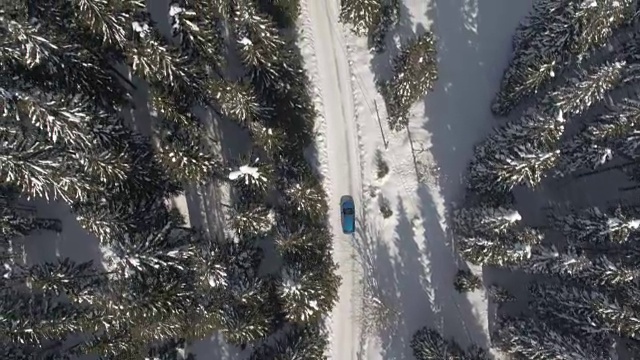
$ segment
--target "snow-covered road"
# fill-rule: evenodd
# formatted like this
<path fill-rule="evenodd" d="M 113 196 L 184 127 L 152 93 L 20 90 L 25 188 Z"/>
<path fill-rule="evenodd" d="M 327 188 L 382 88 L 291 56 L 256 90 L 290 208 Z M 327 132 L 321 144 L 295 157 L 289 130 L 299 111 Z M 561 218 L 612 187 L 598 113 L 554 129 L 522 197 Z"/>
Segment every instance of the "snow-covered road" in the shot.
<path fill-rule="evenodd" d="M 326 185 L 328 191 L 330 210 L 330 221 L 335 240 L 334 249 L 334 257 L 339 266 L 339 273 L 343 281 L 339 291 L 339 301 L 331 315 L 331 325 L 332 339 L 330 359 L 356 359 L 359 334 L 358 324 L 354 317 L 359 302 L 358 297 L 357 275 L 358 267 L 355 260 L 350 236 L 343 234 L 341 230 L 339 202 L 342 195 L 352 195 L 358 209 L 361 203 L 362 183 L 355 109 L 347 54 L 338 21 L 339 4 L 337 0 L 320 1 L 316 0 L 309 0 L 302 3 L 303 11 L 308 18 L 305 28 L 306 35 L 310 38 L 316 60 L 316 85 L 322 106 L 318 109 L 324 119 L 326 156 L 328 160 Z"/>

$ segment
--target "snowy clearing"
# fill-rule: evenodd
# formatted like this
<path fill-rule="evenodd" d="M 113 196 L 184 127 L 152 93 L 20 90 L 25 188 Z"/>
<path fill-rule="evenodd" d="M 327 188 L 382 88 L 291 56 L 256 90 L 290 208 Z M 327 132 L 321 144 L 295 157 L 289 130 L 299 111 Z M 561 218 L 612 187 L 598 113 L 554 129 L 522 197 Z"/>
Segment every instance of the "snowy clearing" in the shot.
<path fill-rule="evenodd" d="M 453 289 L 453 278 L 458 269 L 467 267 L 455 252 L 446 215 L 452 204 L 462 196 L 461 177 L 467 167 L 473 145 L 484 137 L 498 122 L 491 114 L 489 106 L 509 57 L 512 35 L 518 23 L 531 7 L 531 1 L 517 2 L 506 0 L 484 3 L 467 0 L 426 2 L 418 0 L 403 0 L 400 24 L 393 29 L 387 38 L 387 51 L 381 54 L 369 54 L 366 39 L 357 37 L 338 21 L 339 0 L 303 3 L 304 33 L 311 39 L 303 49 L 311 76 L 317 88 L 319 110 L 324 119 L 320 136 L 324 146 L 320 155 L 331 207 L 331 220 L 335 236 L 335 254 L 343 280 L 339 302 L 331 316 L 330 325 L 333 330 L 330 359 L 411 359 L 408 341 L 418 328 L 428 325 L 466 346 L 472 343 L 487 347 L 489 343 L 489 312 L 485 289 L 462 295 Z M 391 58 L 397 51 L 395 43 L 401 43 L 430 27 L 438 39 L 439 78 L 435 90 L 413 108 L 409 131 L 392 134 L 386 122 L 384 103 L 374 84 L 376 79 L 389 79 Z M 378 298 L 398 316 L 393 328 L 374 336 L 361 335 L 358 322 L 363 302 L 361 281 L 368 285 L 368 293 Z M 357 233 L 351 240 L 340 232 L 339 199 L 345 193 L 355 197 L 358 209 Z M 374 154 L 379 149 L 390 170 L 386 176 L 376 180 Z M 379 202 L 387 202 L 394 215 L 384 219 L 379 209 Z M 385 151 L 377 112 L 388 144 Z M 420 184 L 416 172 L 419 167 L 426 170 Z M 480 269 L 470 268 L 478 274 Z"/>

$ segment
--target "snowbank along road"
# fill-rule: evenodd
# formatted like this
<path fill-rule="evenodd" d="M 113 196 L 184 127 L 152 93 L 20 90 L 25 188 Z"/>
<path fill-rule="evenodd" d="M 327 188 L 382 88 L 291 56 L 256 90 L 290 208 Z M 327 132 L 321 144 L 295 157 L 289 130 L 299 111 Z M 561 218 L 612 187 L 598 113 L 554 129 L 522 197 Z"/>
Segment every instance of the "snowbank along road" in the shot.
<path fill-rule="evenodd" d="M 355 272 L 358 268 L 353 258 L 354 254 L 351 235 L 344 235 L 341 230 L 339 201 L 342 195 L 351 195 L 354 199 L 357 214 L 361 205 L 362 185 L 354 102 L 350 81 L 349 64 L 338 21 L 339 7 L 338 0 L 308 0 L 303 2 L 304 12 L 309 17 L 307 31 L 312 40 L 317 61 L 317 86 L 320 90 L 323 108 L 318 110 L 322 113 L 326 122 L 326 145 L 328 168 L 328 183 L 331 227 L 335 238 L 334 251 L 335 259 L 339 266 L 339 273 L 343 281 L 339 293 L 339 301 L 331 315 L 331 349 L 330 358 L 345 360 L 357 358 L 359 332 L 358 325 L 354 317 L 359 303 Z"/>

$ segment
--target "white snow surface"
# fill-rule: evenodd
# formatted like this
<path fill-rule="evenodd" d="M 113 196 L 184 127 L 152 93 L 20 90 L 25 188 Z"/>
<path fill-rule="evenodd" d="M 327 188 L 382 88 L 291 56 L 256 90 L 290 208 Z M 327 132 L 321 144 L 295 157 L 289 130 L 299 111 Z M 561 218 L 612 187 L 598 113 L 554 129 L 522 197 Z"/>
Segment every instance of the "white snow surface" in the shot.
<path fill-rule="evenodd" d="M 406 42 L 411 36 L 431 28 L 438 40 L 439 78 L 434 90 L 413 107 L 409 130 L 393 134 L 386 124 L 384 102 L 374 85 L 376 76 L 386 79 L 390 78 L 389 54 L 376 55 L 368 52 L 366 39 L 357 37 L 338 21 L 339 0 L 302 0 L 302 51 L 314 88 L 319 113 L 317 142 L 321 170 L 330 207 L 330 221 L 334 236 L 334 257 L 343 280 L 339 293 L 340 299 L 327 322 L 332 332 L 329 359 L 411 359 L 410 338 L 419 327 L 429 326 L 467 346 L 472 343 L 488 348 L 491 322 L 485 289 L 461 295 L 452 288 L 455 271 L 464 266 L 455 250 L 446 215 L 452 204 L 463 197 L 462 177 L 472 154 L 473 145 L 483 139 L 500 121 L 491 115 L 489 107 L 511 55 L 511 40 L 517 25 L 531 9 L 531 1 L 494 0 L 481 2 L 476 0 L 403 0 L 401 23 L 387 42 L 387 47 Z M 375 335 L 366 334 L 359 321 L 363 315 L 363 284 L 399 315 L 395 325 Z M 339 205 L 342 195 L 352 195 L 356 203 L 357 231 L 353 236 L 341 232 Z M 418 184 L 414 153 L 438 171 L 424 184 Z M 374 157 L 376 150 L 380 150 L 391 171 L 386 178 L 376 181 Z M 386 220 L 381 216 L 378 203 L 380 197 L 387 199 L 394 214 Z M 389 146 L 385 149 L 377 116 L 378 111 Z M 471 266 L 472 271 L 480 273 L 481 269 Z M 426 149 L 420 154 L 412 149 Z"/>

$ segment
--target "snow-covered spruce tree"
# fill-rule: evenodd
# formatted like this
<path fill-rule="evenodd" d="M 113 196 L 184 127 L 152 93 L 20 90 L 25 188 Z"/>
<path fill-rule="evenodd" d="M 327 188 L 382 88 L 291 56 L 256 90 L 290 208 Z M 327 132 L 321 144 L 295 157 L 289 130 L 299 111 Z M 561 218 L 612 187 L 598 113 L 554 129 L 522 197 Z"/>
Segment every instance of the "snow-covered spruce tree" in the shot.
<path fill-rule="evenodd" d="M 235 168 L 230 169 L 227 176 L 228 180 L 232 183 L 233 187 L 241 201 L 246 202 L 254 202 L 262 198 L 270 187 L 270 179 L 273 172 L 269 164 L 257 158 L 252 160 L 248 159 L 242 159 L 238 161 L 239 165 Z"/>
<path fill-rule="evenodd" d="M 181 339 L 170 339 L 159 344 L 153 345 L 149 349 L 145 360 L 196 360 L 197 358 L 191 353 L 187 353 L 186 348 L 187 345 L 185 339 L 179 338 Z"/>
<path fill-rule="evenodd" d="M 11 289 L 3 291 L 0 295 L 0 305 L 5 321 L 0 322 L 0 342 L 5 343 L 17 343 L 33 345 L 40 345 L 49 341 L 63 341 L 71 334 L 89 330 L 85 325 L 89 319 L 94 318 L 88 308 L 60 301 L 48 295 L 40 293 L 24 293 Z"/>
<path fill-rule="evenodd" d="M 326 296 L 325 284 L 323 282 L 323 275 L 319 272 L 311 272 L 294 265 L 290 265 L 286 264 L 281 271 L 281 275 L 278 292 L 283 300 L 287 319 L 295 323 L 305 323 L 319 318 L 330 310 L 333 305 L 332 298 Z"/>
<path fill-rule="evenodd" d="M 483 283 L 479 277 L 468 270 L 459 270 L 456 274 L 453 282 L 455 290 L 461 293 L 468 292 L 472 292 L 481 288 Z"/>
<path fill-rule="evenodd" d="M 18 265 L 12 266 L 9 273 L 5 274 L 5 280 L 8 284 L 15 285 L 23 283 L 27 285 L 31 290 L 51 296 L 58 296 L 63 294 L 71 301 L 75 303 L 91 303 L 96 296 L 100 296 L 106 280 L 106 274 L 97 270 L 93 265 L 92 261 L 78 263 L 68 258 L 61 258 L 54 262 L 47 262 L 30 266 Z"/>
<path fill-rule="evenodd" d="M 626 98 L 618 102 L 607 106 L 607 112 L 583 128 L 581 132 L 563 145 L 563 156 L 558 165 L 560 172 L 566 174 L 575 172 L 581 169 L 593 170 L 601 166 L 615 156 L 620 156 L 631 159 L 637 158 L 639 144 L 636 130 L 640 124 L 640 102 L 630 98 Z"/>
<path fill-rule="evenodd" d="M 377 53 L 381 53 L 385 51 L 385 45 L 386 37 L 392 27 L 398 23 L 400 19 L 400 12 L 401 0 L 384 0 L 382 3 L 378 20 L 374 27 L 369 33 L 369 45 L 370 49 Z"/>
<path fill-rule="evenodd" d="M 19 195 L 19 189 L 15 186 L 8 186 L 4 184 L 0 186 L 0 243 L 20 237 L 26 236 L 35 231 L 46 230 L 58 232 L 62 231 L 60 219 L 42 218 L 35 216 L 32 212 L 25 209 L 21 211 L 17 202 Z"/>
<path fill-rule="evenodd" d="M 628 23 L 635 13 L 635 2 L 631 0 L 616 1 L 607 0 L 568 1 L 560 0 L 540 0 L 535 2 L 533 11 L 517 30 L 513 40 L 514 55 L 503 77 L 499 91 L 491 106 L 493 113 L 505 116 L 525 98 L 535 93 L 549 83 L 550 80 L 563 71 L 574 58 L 581 59 L 583 55 L 593 48 L 603 44 L 613 31 Z"/>
<path fill-rule="evenodd" d="M 628 284 L 636 283 L 640 277 L 640 271 L 635 268 L 622 263 L 614 262 L 603 255 L 593 258 L 589 258 L 583 254 L 578 255 L 575 248 L 570 246 L 563 252 L 558 251 L 554 246 L 549 247 L 543 246 L 536 246 L 532 248 L 531 257 L 525 261 L 516 265 L 515 268 L 528 273 L 539 274 L 543 274 L 560 278 L 566 283 L 578 282 L 586 284 L 596 285 L 606 287 L 611 287 L 624 286 Z"/>
<path fill-rule="evenodd" d="M 512 302 L 516 300 L 515 296 L 505 288 L 500 286 L 496 284 L 493 284 L 488 287 L 488 291 L 489 297 L 492 301 L 500 306 L 505 303 Z"/>
<path fill-rule="evenodd" d="M 279 72 L 279 65 L 283 60 L 281 56 L 284 42 L 281 38 L 275 25 L 268 17 L 258 12 L 252 1 L 239 1 L 235 10 L 232 19 L 232 28 L 240 58 L 242 62 L 249 70 L 252 80 L 259 80 L 263 81 L 262 86 L 270 86 L 280 84 L 278 78 L 281 74 Z"/>
<path fill-rule="evenodd" d="M 276 339 L 273 345 L 267 342 L 264 343 L 253 351 L 249 358 L 251 360 L 294 360 L 299 359 L 318 360 L 322 360 L 326 358 L 324 352 L 328 344 L 327 334 L 321 321 L 317 321 L 302 325 L 298 324 L 293 324 L 290 329 L 287 329 L 283 337 Z"/>
<path fill-rule="evenodd" d="M 467 185 L 470 190 L 480 194 L 502 193 L 507 192 L 517 185 L 526 184 L 533 187 L 538 184 L 549 169 L 556 163 L 556 159 L 559 155 L 559 151 L 555 149 L 555 144 L 564 131 L 565 118 L 561 110 L 551 116 L 549 111 L 538 111 L 541 109 L 531 109 L 524 114 L 520 120 L 511 122 L 500 128 L 486 140 L 475 148 L 467 177 Z"/>
<path fill-rule="evenodd" d="M 275 223 L 275 214 L 274 210 L 263 205 L 257 204 L 243 203 L 239 203 L 228 209 L 228 221 L 230 227 L 240 239 L 257 239 L 268 235 L 273 231 Z"/>
<path fill-rule="evenodd" d="M 272 161 L 281 156 L 286 142 L 285 133 L 282 129 L 263 125 L 257 122 L 251 123 L 251 136 L 256 146 L 264 150 L 270 160 Z"/>
<path fill-rule="evenodd" d="M 128 97 L 124 89 L 111 74 L 103 69 L 107 68 L 100 58 L 70 37 L 71 33 L 52 31 L 48 23 L 39 21 L 30 14 L 26 2 L 21 1 L 15 3 L 13 8 L 5 7 L 0 20 L 0 26 L 3 36 L 3 45 L 0 51 L 0 58 L 6 78 L 11 78 L 11 74 L 21 74 L 18 78 L 24 82 L 38 85 L 43 91 L 48 92 L 60 91 L 67 94 L 92 94 L 97 104 L 112 106 L 117 106 L 127 102 Z M 28 22 L 29 18 L 36 20 L 35 23 Z"/>
<path fill-rule="evenodd" d="M 532 246 L 540 244 L 542 240 L 543 236 L 540 232 L 534 229 L 525 227 L 521 229 L 510 229 L 503 233 L 484 236 L 468 237 L 462 237 L 458 239 L 459 252 L 468 261 L 476 265 L 486 265 L 501 266 L 514 265 L 530 259 Z"/>
<path fill-rule="evenodd" d="M 383 7 L 383 0 L 341 0 L 340 21 L 346 24 L 349 24 L 352 30 L 356 35 L 363 36 L 369 35 L 381 21 L 381 11 Z"/>
<path fill-rule="evenodd" d="M 254 126 L 253 123 L 266 115 L 269 111 L 259 101 L 259 99 L 254 90 L 250 85 L 243 81 L 237 81 L 235 82 L 228 82 L 221 84 L 214 94 L 215 98 L 219 102 L 222 113 L 238 122 L 240 126 L 251 129 Z"/>
<path fill-rule="evenodd" d="M 407 43 L 402 51 L 393 61 L 393 76 L 391 80 L 381 85 L 382 93 L 385 99 L 389 119 L 389 125 L 392 130 L 399 131 L 405 128 L 408 124 L 408 115 L 410 107 L 423 96 L 432 89 L 434 84 L 438 77 L 436 43 L 433 33 L 426 31 L 426 32 Z"/>
<path fill-rule="evenodd" d="M 509 229 L 517 226 L 522 218 L 518 211 L 514 209 L 505 207 L 494 208 L 486 206 L 461 208 L 454 210 L 452 218 L 453 230 L 458 236 L 471 237 L 483 234 L 498 234 L 503 233 Z"/>
<path fill-rule="evenodd" d="M 413 336 L 410 344 L 415 358 L 419 360 L 434 360 L 439 359 L 456 360 L 464 358 L 464 350 L 456 343 L 445 339 L 435 330 L 425 327 L 417 331 Z"/>
<path fill-rule="evenodd" d="M 321 186 L 315 178 L 311 178 L 305 182 L 304 182 L 293 185 L 286 193 L 286 198 L 290 207 L 298 211 L 299 213 L 304 214 L 313 218 L 319 218 L 326 215 L 328 210 L 325 201 L 326 195 Z"/>
<path fill-rule="evenodd" d="M 640 323 L 636 309 L 630 304 L 620 303 L 610 295 L 588 286 L 567 286 L 563 284 L 550 284 L 532 283 L 530 287 L 531 295 L 530 308 L 545 318 L 554 318 L 561 319 L 565 325 L 579 330 L 587 334 L 594 333 L 601 333 L 632 338 L 636 337 L 640 331 Z"/>
<path fill-rule="evenodd" d="M 509 317 L 500 319 L 495 335 L 492 337 L 495 346 L 510 354 L 533 360 L 553 359 L 566 360 L 586 360 L 609 359 L 598 345 L 582 341 L 574 335 L 569 333 L 560 333 L 550 327 L 543 322 L 530 318 L 514 318 Z"/>
<path fill-rule="evenodd" d="M 592 207 L 567 214 L 556 213 L 552 212 L 549 216 L 549 220 L 552 226 L 572 241 L 579 243 L 587 242 L 592 243 L 623 243 L 629 240 L 629 235 L 638 231 L 640 227 L 640 220 L 637 216 L 637 214 L 629 213 L 621 207 L 617 207 L 607 211 L 603 211 L 596 207 Z"/>
<path fill-rule="evenodd" d="M 212 72 L 221 77 L 222 72 L 226 65 L 224 57 L 225 47 L 221 21 L 224 16 L 215 2 L 206 2 L 191 0 L 173 0 L 170 4 L 169 14 L 172 27 L 172 34 L 179 40 L 182 53 L 199 66 L 206 68 L 207 72 Z"/>
<path fill-rule="evenodd" d="M 578 67 L 575 76 L 569 79 L 566 85 L 561 86 L 549 92 L 541 102 L 550 107 L 554 107 L 563 112 L 567 117 L 578 115 L 582 113 L 596 103 L 604 99 L 607 93 L 611 90 L 637 78 L 638 70 L 638 65 L 634 64 L 629 64 L 623 60 L 611 62 L 605 62 L 601 64 L 597 64 L 585 69 Z"/>
<path fill-rule="evenodd" d="M 172 181 L 185 187 L 187 184 L 200 183 L 205 183 L 214 179 L 221 179 L 225 172 L 221 161 L 218 156 L 214 155 L 212 150 L 200 136 L 194 136 L 184 131 L 177 125 L 166 126 L 166 132 L 157 147 L 156 155 L 163 167 L 170 175 Z"/>
<path fill-rule="evenodd" d="M 412 349 L 414 357 L 418 360 L 489 360 L 489 356 L 485 350 L 475 345 L 471 345 L 468 349 L 464 349 L 452 339 L 448 340 L 444 339 L 440 333 L 427 327 L 423 327 L 416 332 L 413 336 L 410 345 Z"/>

